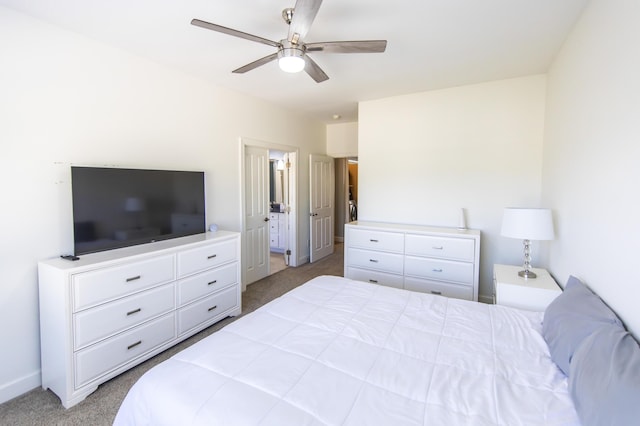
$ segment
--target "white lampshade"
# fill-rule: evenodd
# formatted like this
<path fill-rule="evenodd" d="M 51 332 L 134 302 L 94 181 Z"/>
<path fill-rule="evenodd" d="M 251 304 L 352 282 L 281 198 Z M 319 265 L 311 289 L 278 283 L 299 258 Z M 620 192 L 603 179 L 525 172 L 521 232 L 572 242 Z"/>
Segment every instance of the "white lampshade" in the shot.
<path fill-rule="evenodd" d="M 508 237 L 526 240 L 554 240 L 554 231 L 551 210 L 539 208 L 505 208 L 503 217 L 501 235 Z"/>

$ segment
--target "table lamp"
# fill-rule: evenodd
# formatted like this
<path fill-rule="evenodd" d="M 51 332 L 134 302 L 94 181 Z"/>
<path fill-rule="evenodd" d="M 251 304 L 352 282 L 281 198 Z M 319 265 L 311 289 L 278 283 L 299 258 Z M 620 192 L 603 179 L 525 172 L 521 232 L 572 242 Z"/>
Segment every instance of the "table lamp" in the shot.
<path fill-rule="evenodd" d="M 554 239 L 554 231 L 551 210 L 539 208 L 505 208 L 502 223 L 501 235 L 512 238 L 518 238 L 523 240 L 524 248 L 524 270 L 518 272 L 518 276 L 528 279 L 536 278 L 536 274 L 530 270 L 531 266 L 530 245 L 530 240 L 550 240 Z"/>

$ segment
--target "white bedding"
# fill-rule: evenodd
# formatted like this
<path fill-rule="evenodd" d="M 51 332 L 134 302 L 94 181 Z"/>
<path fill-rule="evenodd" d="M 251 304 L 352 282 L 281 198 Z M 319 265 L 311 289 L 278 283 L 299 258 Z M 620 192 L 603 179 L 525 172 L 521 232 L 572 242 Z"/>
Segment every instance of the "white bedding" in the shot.
<path fill-rule="evenodd" d="M 379 286 L 338 277 L 323 276 L 314 279 L 229 325 L 150 370 L 133 386 L 115 418 L 115 425 L 394 425 L 578 425 L 579 421 L 567 390 L 567 380 L 550 359 L 547 346 L 541 335 L 542 314 Z"/>

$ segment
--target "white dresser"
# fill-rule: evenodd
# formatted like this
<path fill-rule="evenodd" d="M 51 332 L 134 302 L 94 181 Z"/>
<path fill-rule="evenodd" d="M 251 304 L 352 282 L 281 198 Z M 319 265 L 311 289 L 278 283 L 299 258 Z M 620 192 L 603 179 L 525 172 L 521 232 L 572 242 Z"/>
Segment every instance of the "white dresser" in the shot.
<path fill-rule="evenodd" d="M 285 213 L 271 212 L 270 215 L 270 250 L 277 252 L 284 252 L 285 246 L 285 226 L 286 228 L 285 219 Z"/>
<path fill-rule="evenodd" d="M 445 228 L 357 221 L 345 225 L 344 272 L 345 277 L 377 284 L 469 300 L 478 301 L 480 236 L 480 230 L 458 230 L 454 228 Z"/>
<path fill-rule="evenodd" d="M 59 396 L 64 407 L 68 408 L 80 402 L 102 383 L 218 321 L 226 317 L 239 315 L 241 311 L 240 260 L 240 233 L 220 231 L 80 256 L 80 261 L 71 261 L 58 258 L 40 262 L 38 266 L 39 280 L 42 387 L 51 390 Z"/>

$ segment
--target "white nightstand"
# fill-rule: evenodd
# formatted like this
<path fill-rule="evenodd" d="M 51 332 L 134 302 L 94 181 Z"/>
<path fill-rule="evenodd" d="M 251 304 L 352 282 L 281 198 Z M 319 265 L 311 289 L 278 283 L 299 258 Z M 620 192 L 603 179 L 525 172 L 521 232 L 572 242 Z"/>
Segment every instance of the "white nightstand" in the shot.
<path fill-rule="evenodd" d="M 501 305 L 534 311 L 544 311 L 551 301 L 561 294 L 562 290 L 555 281 L 545 269 L 534 268 L 530 269 L 537 274 L 537 278 L 533 279 L 525 279 L 518 276 L 518 271 L 522 270 L 523 266 L 518 266 L 494 264 L 494 303 Z"/>

